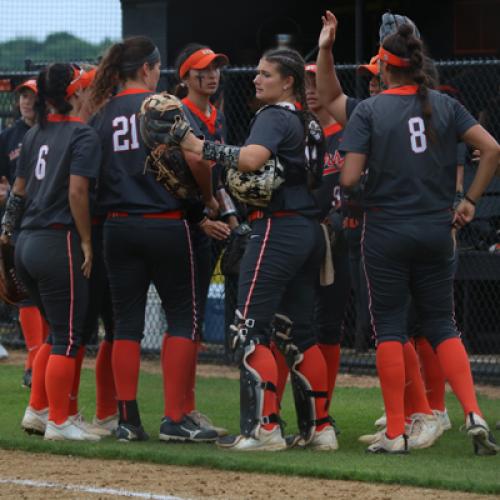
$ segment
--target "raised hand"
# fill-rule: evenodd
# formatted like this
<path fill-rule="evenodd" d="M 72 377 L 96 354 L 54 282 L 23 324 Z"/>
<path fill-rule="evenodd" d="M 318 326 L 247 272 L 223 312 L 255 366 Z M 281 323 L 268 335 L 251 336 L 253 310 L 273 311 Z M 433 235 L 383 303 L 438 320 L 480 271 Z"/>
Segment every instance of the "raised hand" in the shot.
<path fill-rule="evenodd" d="M 320 49 L 331 49 L 335 41 L 336 33 L 338 22 L 335 16 L 332 12 L 327 10 L 322 18 L 323 26 L 319 37 L 318 44 Z"/>

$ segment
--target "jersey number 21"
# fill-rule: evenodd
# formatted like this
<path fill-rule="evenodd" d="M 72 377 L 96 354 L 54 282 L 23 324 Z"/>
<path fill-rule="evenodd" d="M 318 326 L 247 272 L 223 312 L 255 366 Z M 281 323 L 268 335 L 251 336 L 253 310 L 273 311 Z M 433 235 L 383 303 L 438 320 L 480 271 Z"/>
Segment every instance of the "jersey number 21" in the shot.
<path fill-rule="evenodd" d="M 410 137 L 411 147 L 413 152 L 418 154 L 424 152 L 427 148 L 427 144 L 425 132 L 425 125 L 423 119 L 420 117 L 413 117 L 408 120 L 408 125 L 410 133 Z"/>
<path fill-rule="evenodd" d="M 130 150 L 138 149 L 140 146 L 138 139 L 136 116 L 135 114 L 128 117 L 124 116 L 119 116 L 114 118 L 112 124 L 114 130 L 113 135 L 113 148 L 115 152 L 129 151 Z"/>

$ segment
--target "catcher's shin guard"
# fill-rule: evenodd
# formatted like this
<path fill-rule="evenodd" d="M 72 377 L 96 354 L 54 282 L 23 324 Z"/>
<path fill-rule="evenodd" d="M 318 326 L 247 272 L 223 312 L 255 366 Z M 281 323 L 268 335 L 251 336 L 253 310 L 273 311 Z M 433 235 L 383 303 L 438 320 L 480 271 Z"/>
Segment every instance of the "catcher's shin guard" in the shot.
<path fill-rule="evenodd" d="M 252 437 L 258 440 L 259 430 L 262 425 L 273 423 L 280 423 L 278 414 L 263 415 L 265 390 L 269 391 L 276 392 L 276 388 L 273 383 L 267 381 L 263 381 L 258 372 L 251 367 L 248 362 L 249 357 L 255 350 L 256 344 L 252 339 L 244 348 L 243 358 L 240 367 L 240 422 L 241 434 L 246 437 Z"/>
<path fill-rule="evenodd" d="M 331 421 L 330 417 L 319 419 L 317 417 L 315 403 L 315 398 L 328 398 L 328 393 L 325 391 L 314 391 L 309 380 L 297 369 L 305 356 L 293 342 L 291 334 L 293 324 L 289 318 L 283 315 L 276 314 L 272 326 L 273 339 L 278 347 L 286 358 L 290 371 L 292 388 L 300 433 L 306 446 L 314 437 L 317 426 Z"/>

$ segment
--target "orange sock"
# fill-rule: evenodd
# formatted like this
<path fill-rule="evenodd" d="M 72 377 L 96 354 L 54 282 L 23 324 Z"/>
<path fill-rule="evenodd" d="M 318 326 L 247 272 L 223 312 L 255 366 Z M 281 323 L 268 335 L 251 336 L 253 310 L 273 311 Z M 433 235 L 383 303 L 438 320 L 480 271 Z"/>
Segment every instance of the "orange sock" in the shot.
<path fill-rule="evenodd" d="M 458 338 L 451 338 L 444 341 L 437 346 L 436 351 L 443 373 L 445 377 L 462 406 L 465 415 L 472 412 L 482 416 L 481 412 L 478 405 L 469 361 L 462 341 Z"/>
<path fill-rule="evenodd" d="M 48 344 L 43 344 L 38 351 L 33 363 L 32 382 L 29 405 L 36 410 L 46 409 L 48 406 L 48 402 L 45 383 L 45 378 L 47 365 L 51 352 L 52 346 Z"/>
<path fill-rule="evenodd" d="M 396 341 L 388 341 L 378 344 L 376 352 L 376 362 L 387 419 L 387 425 L 386 434 L 391 440 L 396 437 L 405 433 L 405 415 L 404 402 L 405 380 L 405 365 L 404 360 L 403 347 L 401 343 Z"/>
<path fill-rule="evenodd" d="M 166 342 L 166 346 L 162 361 L 163 374 L 164 396 L 164 415 L 176 422 L 181 421 L 184 415 L 184 405 L 187 391 L 189 384 L 189 371 L 191 364 L 196 357 L 197 349 L 197 343 L 191 339 L 169 336 Z"/>
<path fill-rule="evenodd" d="M 319 344 L 319 347 L 322 353 L 325 360 L 328 374 L 327 379 L 328 405 L 330 407 L 338 373 L 340 365 L 340 344 Z"/>
<path fill-rule="evenodd" d="M 313 345 L 304 352 L 302 362 L 298 365 L 297 369 L 308 381 L 313 392 L 325 392 L 325 397 L 315 397 L 315 403 L 316 420 L 322 419 L 328 417 L 327 402 L 327 375 L 328 371 L 324 357 L 318 345 Z M 316 426 L 316 430 L 320 431 L 326 427 L 330 423 L 324 423 Z"/>
<path fill-rule="evenodd" d="M 196 349 L 193 354 L 193 356 L 188 367 L 186 367 L 188 381 L 184 403 L 184 408 L 183 413 L 188 414 L 193 411 L 196 407 L 195 391 L 196 379 L 196 373 L 198 352 L 200 347 L 200 341 L 195 341 Z"/>
<path fill-rule="evenodd" d="M 100 345 L 96 360 L 95 374 L 96 376 L 96 415 L 98 419 L 104 419 L 117 413 L 117 407 L 116 394 L 112 366 L 112 355 L 113 343 L 104 340 Z"/>
<path fill-rule="evenodd" d="M 417 347 L 417 353 L 419 357 L 427 393 L 427 397 L 431 408 L 434 410 L 445 411 L 445 378 L 438 358 L 432 347 L 425 337 L 419 337 L 416 339 Z"/>
<path fill-rule="evenodd" d="M 45 381 L 49 406 L 49 414 L 48 419 L 59 425 L 63 423 L 68 419 L 69 413 L 70 392 L 73 384 L 75 369 L 75 358 L 68 357 L 63 355 L 57 355 L 51 354 L 47 366 Z"/>
<path fill-rule="evenodd" d="M 416 351 L 412 342 L 406 342 L 403 346 L 403 351 L 405 367 L 405 395 L 408 394 L 411 406 L 412 413 L 420 413 L 430 415 L 432 415 L 432 411 L 429 405 L 427 398 L 424 384 Z M 406 416 L 412 415 L 405 412 Z"/>
<path fill-rule="evenodd" d="M 44 335 L 44 321 L 38 308 L 34 306 L 19 307 L 19 320 L 26 347 L 28 353 L 25 364 L 25 369 L 32 369 L 33 365 L 33 361 L 37 352 L 45 340 Z"/>
<path fill-rule="evenodd" d="M 75 359 L 75 366 L 73 383 L 70 394 L 69 413 L 70 416 L 76 415 L 78 411 L 78 396 L 80 381 L 81 373 L 81 369 L 83 361 L 85 354 L 85 346 L 80 346 L 77 352 Z"/>
<path fill-rule="evenodd" d="M 140 366 L 140 355 L 141 349 L 140 342 L 128 340 L 116 340 L 113 342 L 112 357 L 112 366 L 117 396 L 117 400 L 126 401 L 136 400 Z"/>
<path fill-rule="evenodd" d="M 276 361 L 278 372 L 278 376 L 276 390 L 277 388 L 277 394 L 278 406 L 281 407 L 281 403 L 286 386 L 287 381 L 289 373 L 289 368 L 285 357 L 278 348 L 275 342 L 271 342 L 270 347 Z"/>
<path fill-rule="evenodd" d="M 271 382 L 276 388 L 278 380 L 278 371 L 275 359 L 269 347 L 260 344 L 256 346 L 255 350 L 248 358 L 247 363 L 256 371 L 257 371 L 263 382 Z M 263 416 L 267 416 L 279 413 L 278 401 L 276 392 L 269 390 L 265 390 L 264 395 Z M 275 428 L 277 424 L 276 423 L 262 424 L 262 427 L 266 430 L 271 430 Z"/>

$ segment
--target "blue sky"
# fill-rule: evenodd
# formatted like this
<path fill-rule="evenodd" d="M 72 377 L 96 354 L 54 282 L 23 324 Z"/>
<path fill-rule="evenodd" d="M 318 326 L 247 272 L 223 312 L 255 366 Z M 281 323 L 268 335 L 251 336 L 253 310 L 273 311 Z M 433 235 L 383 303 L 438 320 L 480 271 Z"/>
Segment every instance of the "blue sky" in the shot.
<path fill-rule="evenodd" d="M 50 33 L 62 31 L 66 31 L 93 43 L 99 42 L 107 37 L 115 39 L 121 38 L 121 9 L 120 0 L 0 0 L 0 38 L 1 42 L 20 36 L 27 36 L 42 40 Z"/>

